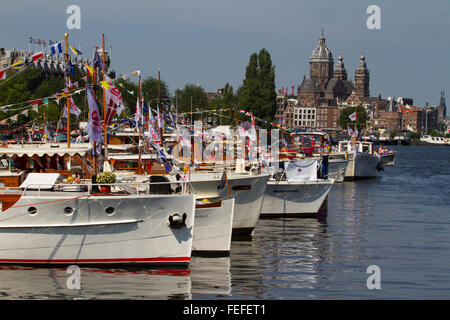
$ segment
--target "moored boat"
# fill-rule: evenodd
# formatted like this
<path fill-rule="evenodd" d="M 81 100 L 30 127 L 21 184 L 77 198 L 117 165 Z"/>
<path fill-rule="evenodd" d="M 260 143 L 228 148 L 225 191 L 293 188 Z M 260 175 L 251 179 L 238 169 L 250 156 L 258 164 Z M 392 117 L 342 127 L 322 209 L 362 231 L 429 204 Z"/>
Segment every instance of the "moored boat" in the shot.
<path fill-rule="evenodd" d="M 373 144 L 369 142 L 356 141 L 356 148 L 354 141 L 340 141 L 338 145 L 338 154 L 344 153 L 349 160 L 344 179 L 345 180 L 370 179 L 380 177 L 382 169 L 379 158 L 373 154 Z M 333 155 L 331 155 L 332 159 Z"/>
<path fill-rule="evenodd" d="M 58 174 L 45 174 L 37 173 L 29 175 L 19 189 L 5 189 L 0 196 L 2 203 L 2 211 L 0 215 L 0 264 L 66 265 L 70 264 L 85 265 L 167 265 L 188 266 L 191 254 L 194 224 L 195 198 L 192 194 L 159 195 L 136 193 L 128 193 L 128 185 L 115 184 L 110 193 L 96 193 L 90 184 L 57 184 Z"/>
<path fill-rule="evenodd" d="M 196 255 L 228 256 L 230 252 L 234 206 L 235 199 L 229 199 L 210 203 L 197 203 L 195 213 L 195 227 L 192 248 L 192 253 Z"/>
<path fill-rule="evenodd" d="M 289 162 L 286 170 L 279 172 L 271 177 L 268 182 L 261 211 L 261 217 L 282 217 L 291 216 L 306 217 L 315 216 L 319 210 L 332 187 L 335 179 L 317 179 L 318 161 L 317 159 Z"/>

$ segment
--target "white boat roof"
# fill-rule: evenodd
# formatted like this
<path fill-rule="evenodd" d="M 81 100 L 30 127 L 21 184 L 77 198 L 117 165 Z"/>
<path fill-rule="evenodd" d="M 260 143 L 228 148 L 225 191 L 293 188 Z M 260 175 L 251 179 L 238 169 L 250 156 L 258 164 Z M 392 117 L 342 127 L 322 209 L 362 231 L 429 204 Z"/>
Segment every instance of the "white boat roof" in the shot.
<path fill-rule="evenodd" d="M 11 157 L 15 155 L 21 157 L 25 155 L 31 157 L 35 155 L 40 157 L 46 155 L 50 156 L 57 155 L 61 156 L 68 155 L 73 156 L 77 154 L 83 156 L 89 153 L 93 146 L 89 143 L 71 143 L 71 147 L 67 148 L 67 143 L 44 143 L 42 144 L 12 144 L 5 147 L 0 147 L 0 156 L 4 156 Z"/>
<path fill-rule="evenodd" d="M 109 159 L 120 160 L 139 160 L 139 155 L 137 154 L 109 154 Z M 142 160 L 149 159 L 155 159 L 157 158 L 155 154 L 141 154 L 141 158 Z"/>
<path fill-rule="evenodd" d="M 58 173 L 29 173 L 26 178 L 25 181 L 21 184 L 19 188 L 21 188 L 47 190 L 51 189 L 54 185 L 60 174 Z"/>

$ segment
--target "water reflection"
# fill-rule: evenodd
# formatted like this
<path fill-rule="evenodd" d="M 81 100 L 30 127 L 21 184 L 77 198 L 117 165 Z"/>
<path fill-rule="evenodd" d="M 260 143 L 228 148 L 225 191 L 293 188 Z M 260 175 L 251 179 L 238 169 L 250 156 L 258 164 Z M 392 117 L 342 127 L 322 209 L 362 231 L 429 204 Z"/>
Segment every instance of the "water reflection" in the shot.
<path fill-rule="evenodd" d="M 9 266 L 0 266 L 0 295 L 9 299 L 191 299 L 191 282 L 190 271 L 185 269 L 177 270 L 153 269 L 149 270 L 141 269 L 137 270 L 81 268 L 80 289 L 68 289 L 67 281 L 71 274 L 66 272 L 66 268 L 33 268 Z"/>
<path fill-rule="evenodd" d="M 230 261 L 230 257 L 211 258 L 207 257 L 204 258 L 200 257 L 193 257 L 190 264 L 192 284 L 191 294 L 193 299 L 215 298 L 231 296 L 231 284 Z"/>

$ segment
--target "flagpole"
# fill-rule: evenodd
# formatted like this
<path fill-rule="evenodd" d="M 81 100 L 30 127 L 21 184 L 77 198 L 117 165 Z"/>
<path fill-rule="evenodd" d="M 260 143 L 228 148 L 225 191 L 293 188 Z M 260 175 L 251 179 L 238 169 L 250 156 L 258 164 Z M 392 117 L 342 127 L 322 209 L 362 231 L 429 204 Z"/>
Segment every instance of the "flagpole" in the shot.
<path fill-rule="evenodd" d="M 162 108 L 161 103 L 161 96 L 160 79 L 160 71 L 158 68 L 158 105 L 160 114 L 158 115 L 161 117 Z M 163 144 L 163 128 L 160 128 L 160 132 L 161 146 L 165 146 Z M 163 118 L 162 120 L 164 121 Z"/>
<path fill-rule="evenodd" d="M 357 110 L 355 110 L 355 125 L 354 138 L 354 142 L 355 148 L 357 148 L 356 143 L 356 134 L 357 126 L 356 128 L 357 118 Z"/>
<path fill-rule="evenodd" d="M 108 161 L 108 148 L 107 135 L 106 114 L 106 88 L 103 88 L 103 97 L 104 117 L 104 144 L 105 152 L 104 161 Z M 104 34 L 102 34 L 102 61 L 104 70 L 103 75 L 103 81 L 105 81 L 106 68 L 105 61 L 105 41 Z"/>
<path fill-rule="evenodd" d="M 142 159 L 141 140 L 141 128 L 139 125 L 140 120 L 135 117 L 136 124 L 138 127 L 139 138 L 138 141 L 138 167 L 136 171 L 136 173 L 141 174 L 145 173 L 142 166 Z M 136 110 L 136 114 L 139 110 L 139 116 L 140 119 L 141 112 L 140 107 L 141 109 L 141 75 L 139 71 L 138 82 L 138 102 L 139 100 L 139 104 L 135 107 L 140 109 Z"/>
<path fill-rule="evenodd" d="M 97 141 L 93 140 L 93 152 L 92 156 L 93 160 L 93 172 L 92 170 L 93 176 L 95 176 L 97 175 L 97 155 L 96 151 L 97 149 L 96 142 Z M 97 69 L 98 67 L 94 65 L 92 77 L 93 87 L 93 94 L 95 100 L 96 98 L 96 91 L 97 73 Z M 97 47 L 95 47 L 94 50 L 94 56 L 95 58 L 95 53 L 97 49 Z M 89 116 L 91 115 L 88 115 L 88 122 L 89 120 Z M 86 96 L 87 98 L 87 94 L 86 92 Z"/>
<path fill-rule="evenodd" d="M 67 111 L 67 135 L 67 147 L 70 148 L 70 113 L 69 96 L 66 97 Z M 66 32 L 64 36 L 65 36 L 65 40 L 66 58 L 66 69 L 69 65 L 69 61 L 68 46 L 68 42 L 67 37 L 68 39 L 68 33 Z M 68 74 L 67 77 L 70 81 L 70 78 Z"/>

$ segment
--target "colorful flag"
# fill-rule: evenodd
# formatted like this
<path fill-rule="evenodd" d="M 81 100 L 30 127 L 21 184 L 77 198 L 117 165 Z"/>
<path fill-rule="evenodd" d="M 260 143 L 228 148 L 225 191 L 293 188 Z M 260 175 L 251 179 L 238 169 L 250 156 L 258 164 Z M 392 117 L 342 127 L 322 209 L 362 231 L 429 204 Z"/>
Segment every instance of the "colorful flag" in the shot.
<path fill-rule="evenodd" d="M 88 135 L 91 140 L 98 142 L 102 141 L 102 128 L 100 122 L 100 118 L 98 108 L 95 100 L 92 93 L 91 89 L 87 86 L 87 96 L 89 108 L 89 118 L 88 123 L 85 129 L 85 131 Z"/>
<path fill-rule="evenodd" d="M 136 105 L 135 118 L 136 126 L 138 126 L 138 122 L 139 124 L 141 121 L 142 115 L 140 99 L 138 96 Z"/>
<path fill-rule="evenodd" d="M 85 66 L 88 72 L 88 75 L 92 77 L 94 75 L 94 71 L 93 67 L 92 67 L 87 64 L 85 64 Z"/>
<path fill-rule="evenodd" d="M 82 52 L 81 51 L 76 49 L 72 46 L 69 46 L 69 48 L 74 54 L 78 56 L 78 55 L 82 55 Z"/>
<path fill-rule="evenodd" d="M 349 114 L 349 118 L 351 121 L 355 121 L 356 119 L 356 110 L 355 112 L 350 115 Z"/>
<path fill-rule="evenodd" d="M 50 49 L 51 54 L 57 54 L 62 53 L 62 46 L 61 42 L 59 42 L 57 43 L 52 45 Z"/>
<path fill-rule="evenodd" d="M 76 115 L 77 119 L 81 113 L 81 111 L 76 105 L 72 97 L 70 97 L 72 96 L 68 97 L 70 109 L 70 113 Z M 64 108 L 62 117 L 65 118 L 67 118 L 67 109 L 65 106 Z"/>
<path fill-rule="evenodd" d="M 104 71 L 104 67 L 97 50 L 95 52 L 93 63 L 94 66 L 99 68 L 99 69 Z"/>
<path fill-rule="evenodd" d="M 36 61 L 44 57 L 44 52 L 40 51 L 42 52 L 35 53 L 35 54 L 31 56 L 31 59 L 34 61 Z"/>
<path fill-rule="evenodd" d="M 25 68 L 25 64 L 23 60 L 18 60 L 18 61 L 11 65 L 11 67 L 15 69 L 15 70 L 19 70 L 23 68 L 24 66 Z"/>
<path fill-rule="evenodd" d="M 6 71 L 4 70 L 0 70 L 0 80 L 5 79 L 6 79 Z"/>

